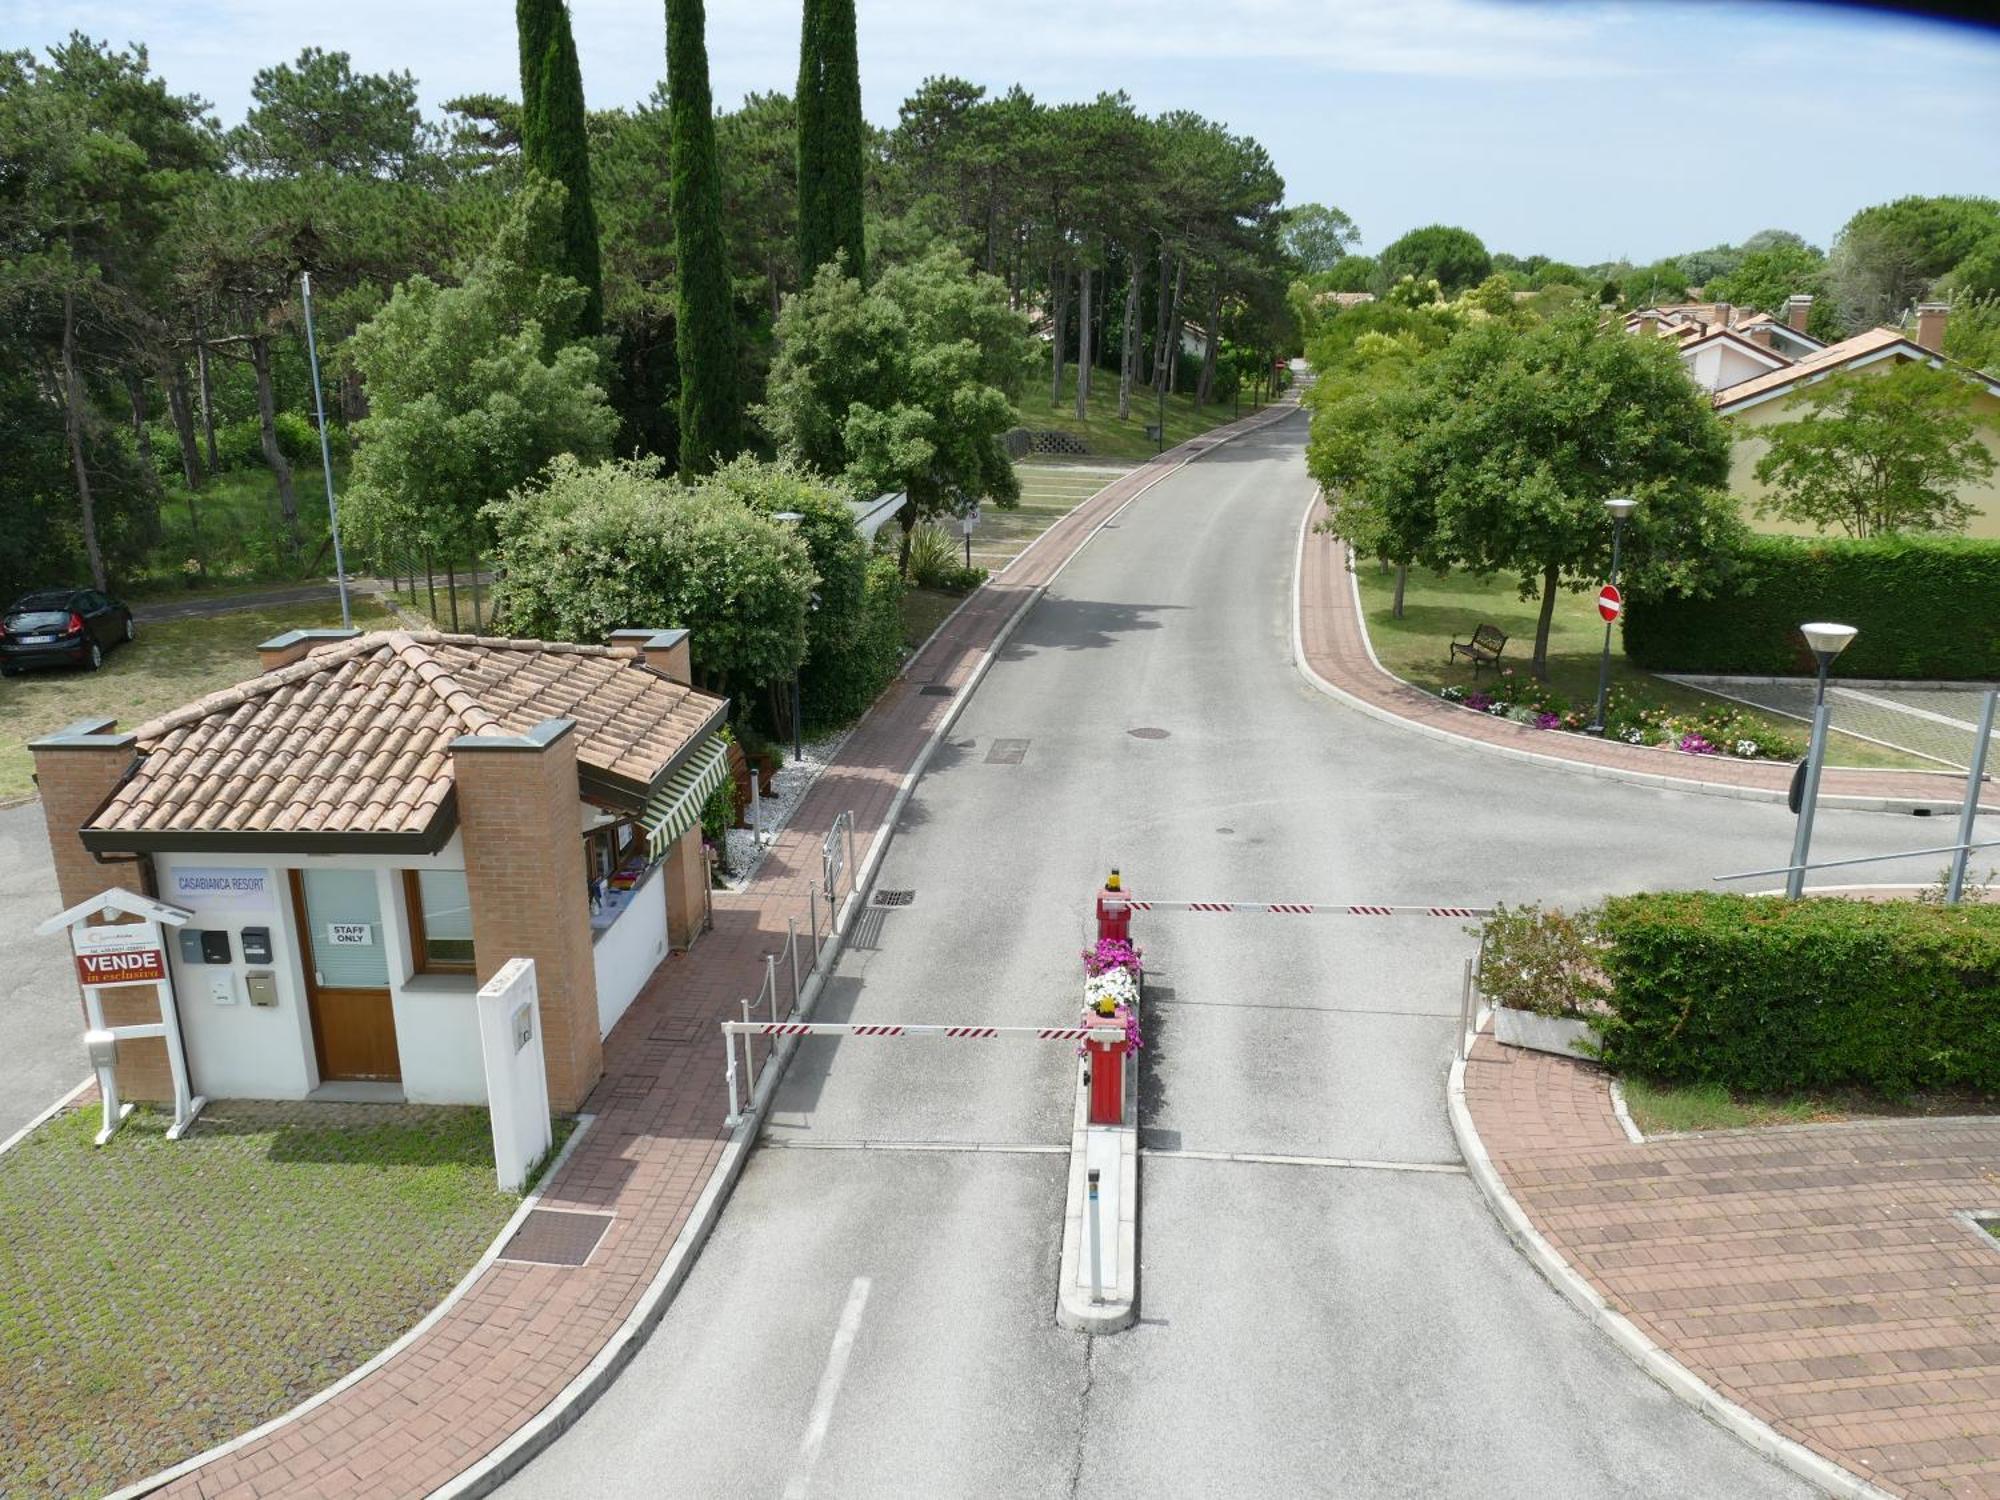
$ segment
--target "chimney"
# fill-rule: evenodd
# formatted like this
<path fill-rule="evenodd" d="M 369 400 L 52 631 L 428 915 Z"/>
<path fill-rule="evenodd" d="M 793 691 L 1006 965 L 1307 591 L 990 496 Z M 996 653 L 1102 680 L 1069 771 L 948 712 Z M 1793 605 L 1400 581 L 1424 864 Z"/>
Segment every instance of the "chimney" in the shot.
<path fill-rule="evenodd" d="M 1657 316 L 1650 311 L 1641 315 L 1637 331 L 1642 335 L 1651 336 L 1657 334 L 1658 322 Z"/>
<path fill-rule="evenodd" d="M 643 665 L 678 684 L 692 688 L 690 633 L 684 629 L 653 630 L 649 629 L 626 629 L 612 632 L 607 643 L 612 646 L 636 648 Z"/>
<path fill-rule="evenodd" d="M 313 651 L 332 644 L 354 639 L 362 633 L 356 629 L 307 629 L 289 631 L 257 645 L 260 670 L 267 673 L 297 662 Z"/>
<path fill-rule="evenodd" d="M 1731 327 L 1733 307 L 1729 302 L 1719 302 L 1714 305 L 1713 325 L 1718 329 L 1726 330 Z"/>
<path fill-rule="evenodd" d="M 1785 308 L 1785 320 L 1788 327 L 1797 332 L 1806 332 L 1812 306 L 1814 299 L 1810 294 L 1796 294 L 1788 297 Z"/>
<path fill-rule="evenodd" d="M 1949 310 L 1949 303 L 1920 303 L 1917 308 L 1917 323 L 1916 342 L 1923 348 L 1935 354 L 1941 354 Z"/>

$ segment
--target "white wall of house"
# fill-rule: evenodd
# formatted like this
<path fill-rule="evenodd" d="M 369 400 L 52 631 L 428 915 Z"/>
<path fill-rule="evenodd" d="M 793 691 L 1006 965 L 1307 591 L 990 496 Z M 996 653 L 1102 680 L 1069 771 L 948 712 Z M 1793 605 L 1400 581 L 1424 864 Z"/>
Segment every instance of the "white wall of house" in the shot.
<path fill-rule="evenodd" d="M 1695 381 L 1705 389 L 1715 391 L 1767 373 L 1778 367 L 1774 361 L 1761 361 L 1725 340 L 1717 340 L 1684 355 L 1683 360 Z"/>
<path fill-rule="evenodd" d="M 653 866 L 608 927 L 593 933 L 595 974 L 601 1035 L 606 1037 L 667 955 L 668 943 L 664 866 Z"/>

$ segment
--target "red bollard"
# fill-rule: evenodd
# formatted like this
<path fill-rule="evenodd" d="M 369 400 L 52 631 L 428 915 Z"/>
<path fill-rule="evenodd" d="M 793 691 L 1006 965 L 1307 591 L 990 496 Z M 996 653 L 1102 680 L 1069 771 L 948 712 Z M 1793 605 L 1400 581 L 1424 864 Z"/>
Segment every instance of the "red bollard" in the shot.
<path fill-rule="evenodd" d="M 1113 869 L 1108 876 L 1104 887 L 1096 897 L 1097 940 L 1129 940 L 1131 913 L 1129 902 L 1123 890 L 1119 870 Z"/>
<path fill-rule="evenodd" d="M 1086 1043 L 1089 1060 L 1090 1086 L 1089 1123 L 1095 1125 L 1119 1125 L 1123 1123 L 1124 1112 L 1126 1043 L 1122 1040 L 1115 1042 L 1102 1042 L 1091 1040 Z M 1091 1014 L 1086 1022 L 1102 1025 L 1105 1019 Z"/>

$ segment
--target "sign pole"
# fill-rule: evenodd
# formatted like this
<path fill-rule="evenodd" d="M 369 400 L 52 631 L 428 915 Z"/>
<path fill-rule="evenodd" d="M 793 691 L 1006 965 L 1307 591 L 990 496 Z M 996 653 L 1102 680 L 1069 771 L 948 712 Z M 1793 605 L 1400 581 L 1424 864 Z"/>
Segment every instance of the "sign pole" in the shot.
<path fill-rule="evenodd" d="M 1990 743 L 1995 726 L 1996 700 L 2000 698 L 2000 689 L 1986 693 L 1969 771 L 1966 793 L 1961 812 L 1956 851 L 1953 858 L 1946 899 L 1947 904 L 1956 904 L 1961 900 L 1966 877 L 1968 858 L 1978 812 L 1979 797 Z"/>

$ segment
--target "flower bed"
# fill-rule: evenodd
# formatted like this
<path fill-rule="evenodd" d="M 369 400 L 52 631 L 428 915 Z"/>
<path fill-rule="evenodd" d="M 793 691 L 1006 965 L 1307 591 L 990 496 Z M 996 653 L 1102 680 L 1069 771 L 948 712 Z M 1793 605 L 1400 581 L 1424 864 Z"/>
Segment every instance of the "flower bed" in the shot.
<path fill-rule="evenodd" d="M 1143 1044 L 1140 1031 L 1139 1010 L 1142 990 L 1143 966 L 1141 952 L 1127 941 L 1120 939 L 1101 939 L 1081 954 L 1085 971 L 1085 1006 L 1087 1019 L 1092 1016 L 1110 1018 L 1124 1024 L 1129 1050 L 1137 1051 Z M 1079 1047 L 1079 1056 L 1086 1050 Z"/>
<path fill-rule="evenodd" d="M 1606 698 L 1605 737 L 1633 745 L 1661 747 L 1692 755 L 1718 755 L 1749 760 L 1795 760 L 1804 752 L 1797 738 L 1773 731 L 1737 707 L 1722 703 L 1693 712 L 1671 710 L 1648 703 L 1624 687 L 1614 687 Z M 1575 705 L 1531 677 L 1504 667 L 1489 687 L 1445 686 L 1439 696 L 1465 708 L 1547 731 L 1581 733 L 1589 722 L 1595 701 Z"/>

